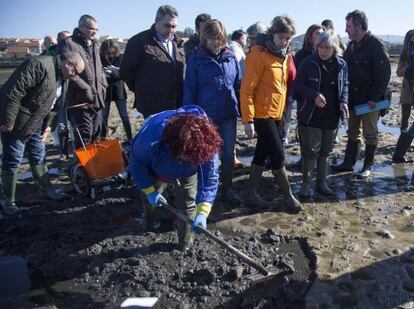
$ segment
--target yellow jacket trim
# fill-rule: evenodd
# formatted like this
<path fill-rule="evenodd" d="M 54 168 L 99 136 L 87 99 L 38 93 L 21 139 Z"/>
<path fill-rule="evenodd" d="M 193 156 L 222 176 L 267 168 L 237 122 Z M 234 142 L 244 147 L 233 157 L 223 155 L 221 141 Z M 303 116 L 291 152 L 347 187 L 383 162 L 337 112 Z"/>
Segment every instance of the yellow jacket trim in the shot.
<path fill-rule="evenodd" d="M 150 186 L 150 187 L 142 189 L 143 192 L 147 195 L 151 194 L 151 193 L 155 192 L 155 188 L 154 186 Z"/>
<path fill-rule="evenodd" d="M 210 212 L 211 212 L 212 204 L 211 204 L 207 202 L 202 202 L 197 205 L 196 214 L 197 215 L 201 213 L 205 215 L 206 215 L 207 218 Z"/>

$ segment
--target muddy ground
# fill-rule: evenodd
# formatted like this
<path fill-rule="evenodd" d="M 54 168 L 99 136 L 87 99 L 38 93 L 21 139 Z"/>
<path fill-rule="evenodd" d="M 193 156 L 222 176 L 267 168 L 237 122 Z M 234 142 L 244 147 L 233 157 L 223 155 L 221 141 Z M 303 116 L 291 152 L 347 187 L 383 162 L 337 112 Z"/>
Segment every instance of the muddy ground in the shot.
<path fill-rule="evenodd" d="M 173 219 L 162 213 L 162 225 L 156 233 L 144 233 L 142 229 L 142 212 L 140 198 L 135 189 L 121 181 L 109 184 L 109 191 L 97 190 L 96 198 L 92 200 L 78 195 L 61 203 L 43 201 L 37 197 L 30 175 L 23 177 L 18 186 L 18 198 L 21 206 L 28 208 L 18 217 L 0 219 L 0 271 L 8 270 L 7 278 L 1 276 L 0 308 L 116 308 L 128 297 L 159 297 L 158 308 L 414 308 L 414 250 L 412 243 L 414 204 L 413 164 L 391 164 L 391 158 L 399 133 L 400 108 L 398 103 L 401 80 L 393 76 L 393 102 L 389 114 L 381 120 L 381 131 L 373 177 L 367 180 L 356 179 L 352 173 L 330 174 L 329 183 L 335 194 L 331 197 L 324 197 L 315 192 L 309 199 L 302 200 L 304 210 L 298 214 L 287 214 L 281 205 L 281 198 L 269 170 L 265 174 L 259 191 L 269 204 L 257 210 L 245 206 L 247 178 L 246 170 L 235 171 L 234 184 L 240 202 L 232 205 L 217 199 L 209 224 L 210 229 L 279 275 L 266 282 L 256 281 L 261 277 L 255 270 L 202 236 L 197 237 L 194 247 L 185 253 L 177 250 Z M 60 176 L 52 175 L 54 184 L 63 185 L 68 192 L 73 189 L 64 173 L 67 164 L 56 162 L 56 149 L 49 147 L 49 167 L 55 167 Z M 244 140 L 241 124 L 238 134 L 243 145 L 237 147 L 238 154 L 247 162 L 254 149 L 254 141 Z M 340 129 L 339 140 L 331 159 L 333 163 L 341 160 L 346 142 L 345 129 Z M 288 161 L 295 161 L 300 154 L 292 129 L 289 137 L 293 146 L 287 149 Z M 114 110 L 110 115 L 113 122 L 111 134 L 115 137 L 122 135 L 122 126 Z M 289 176 L 295 194 L 300 190 L 301 173 L 290 169 Z M 6 263 L 4 259 L 11 257 L 24 263 Z M 138 128 L 142 120 L 133 117 L 133 128 Z M 24 275 L 26 265 L 30 279 Z M 29 168 L 25 163 L 22 168 L 23 172 Z M 363 165 L 360 160 L 355 170 Z M 25 293 L 15 296 L 20 291 Z"/>

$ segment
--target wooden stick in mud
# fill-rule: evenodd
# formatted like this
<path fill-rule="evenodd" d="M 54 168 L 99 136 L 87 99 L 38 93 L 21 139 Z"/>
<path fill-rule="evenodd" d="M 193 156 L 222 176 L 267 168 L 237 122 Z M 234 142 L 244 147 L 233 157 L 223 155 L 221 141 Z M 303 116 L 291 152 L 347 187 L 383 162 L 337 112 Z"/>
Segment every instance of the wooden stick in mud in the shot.
<path fill-rule="evenodd" d="M 196 229 L 210 239 L 214 241 L 225 249 L 229 251 L 234 254 L 246 263 L 254 268 L 259 271 L 262 275 L 267 276 L 271 274 L 269 270 L 268 270 L 263 266 L 255 261 L 251 258 L 234 247 L 228 243 L 224 240 L 218 237 L 209 231 L 200 226 L 197 226 Z M 165 203 L 161 203 L 165 208 L 174 214 L 180 219 L 188 224 L 192 225 L 193 221 L 186 216 L 175 208 Z"/>

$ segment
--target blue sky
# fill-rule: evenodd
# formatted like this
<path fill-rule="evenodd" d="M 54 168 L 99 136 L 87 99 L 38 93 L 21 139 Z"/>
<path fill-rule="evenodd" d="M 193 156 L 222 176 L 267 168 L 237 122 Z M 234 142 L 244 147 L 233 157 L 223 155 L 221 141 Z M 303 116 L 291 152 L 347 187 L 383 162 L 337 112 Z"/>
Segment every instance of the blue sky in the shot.
<path fill-rule="evenodd" d="M 295 20 L 298 34 L 304 33 L 309 25 L 320 22 L 327 17 L 334 21 L 336 31 L 342 36 L 346 36 L 344 31 L 345 25 L 344 17 L 349 12 L 355 9 L 360 9 L 366 12 L 369 20 L 369 29 L 376 34 L 385 34 L 404 35 L 409 29 L 414 28 L 413 18 L 414 4 L 413 0 L 370 0 L 350 0 L 334 1 L 312 0 L 304 1 L 294 0 L 284 1 L 281 7 L 282 1 L 260 0 L 240 0 L 236 1 L 218 0 L 193 1 L 175 0 L 166 1 L 150 0 L 145 1 L 137 0 L 120 0 L 114 1 L 82 0 L 2 0 L 0 16 L 0 37 L 35 37 L 40 38 L 46 35 L 56 35 L 57 31 L 66 30 L 72 31 L 81 15 L 86 14 L 92 15 L 97 19 L 100 30 L 99 35 L 106 35 L 127 38 L 148 28 L 153 22 L 157 8 L 163 4 L 171 4 L 179 11 L 179 29 L 182 30 L 186 27 L 194 28 L 194 19 L 200 13 L 208 13 L 223 22 L 229 33 L 242 27 L 245 29 L 250 25 L 258 20 L 268 23 L 277 15 L 287 14 Z"/>

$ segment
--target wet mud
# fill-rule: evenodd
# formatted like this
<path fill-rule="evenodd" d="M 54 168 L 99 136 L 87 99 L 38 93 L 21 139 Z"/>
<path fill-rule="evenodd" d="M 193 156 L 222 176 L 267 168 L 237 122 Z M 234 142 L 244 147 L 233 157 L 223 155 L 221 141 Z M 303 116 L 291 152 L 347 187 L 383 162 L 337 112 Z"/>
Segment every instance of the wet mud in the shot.
<path fill-rule="evenodd" d="M 80 196 L 57 204 L 39 199 L 25 163 L 22 168 L 23 175 L 18 183 L 18 197 L 20 205 L 26 208 L 19 217 L 0 219 L 0 271 L 9 278 L 0 277 L 0 287 L 9 287 L 0 291 L 0 308 L 117 308 L 127 297 L 159 297 L 158 308 L 414 308 L 414 249 L 413 245 L 414 181 L 412 164 L 392 164 L 391 159 L 399 133 L 400 106 L 398 102 L 401 80 L 393 76 L 393 101 L 388 114 L 380 120 L 380 138 L 372 177 L 366 180 L 357 179 L 353 172 L 328 175 L 328 184 L 335 194 L 326 197 L 313 190 L 310 197 L 302 200 L 303 211 L 298 214 L 288 214 L 282 203 L 282 198 L 270 171 L 265 172 L 260 185 L 259 193 L 266 202 L 261 208 L 250 208 L 246 204 L 248 169 L 237 169 L 234 174 L 234 188 L 239 202 L 230 205 L 218 198 L 209 219 L 209 229 L 273 271 L 274 277 L 265 278 L 211 241 L 199 235 L 192 250 L 184 252 L 177 250 L 173 219 L 167 215 L 163 217 L 161 228 L 155 233 L 144 233 L 142 229 L 142 212 L 140 198 L 133 186 L 125 187 L 122 181 L 110 182 L 97 189 L 95 200 Z M 48 148 L 49 167 L 56 168 L 53 183 L 61 185 L 69 192 L 73 190 L 65 171 L 66 165 L 54 161 L 57 155 L 55 148 Z M 254 151 L 255 140 L 245 140 L 242 127 L 239 123 L 238 132 L 241 144 L 237 146 L 237 155 L 250 164 Z M 330 160 L 330 164 L 341 163 L 346 142 L 346 128 L 341 128 Z M 288 164 L 300 158 L 300 149 L 295 139 L 295 119 L 293 119 L 289 136 L 291 145 L 286 150 Z M 299 192 L 301 181 L 301 172 L 289 167 L 289 176 L 294 194 Z M 112 126 L 110 138 L 122 135 L 122 127 L 119 117 L 111 111 Z M 362 167 L 363 150 L 354 172 Z M 142 120 L 133 119 L 133 126 L 137 130 Z M 411 148 L 407 156 L 414 156 Z"/>

